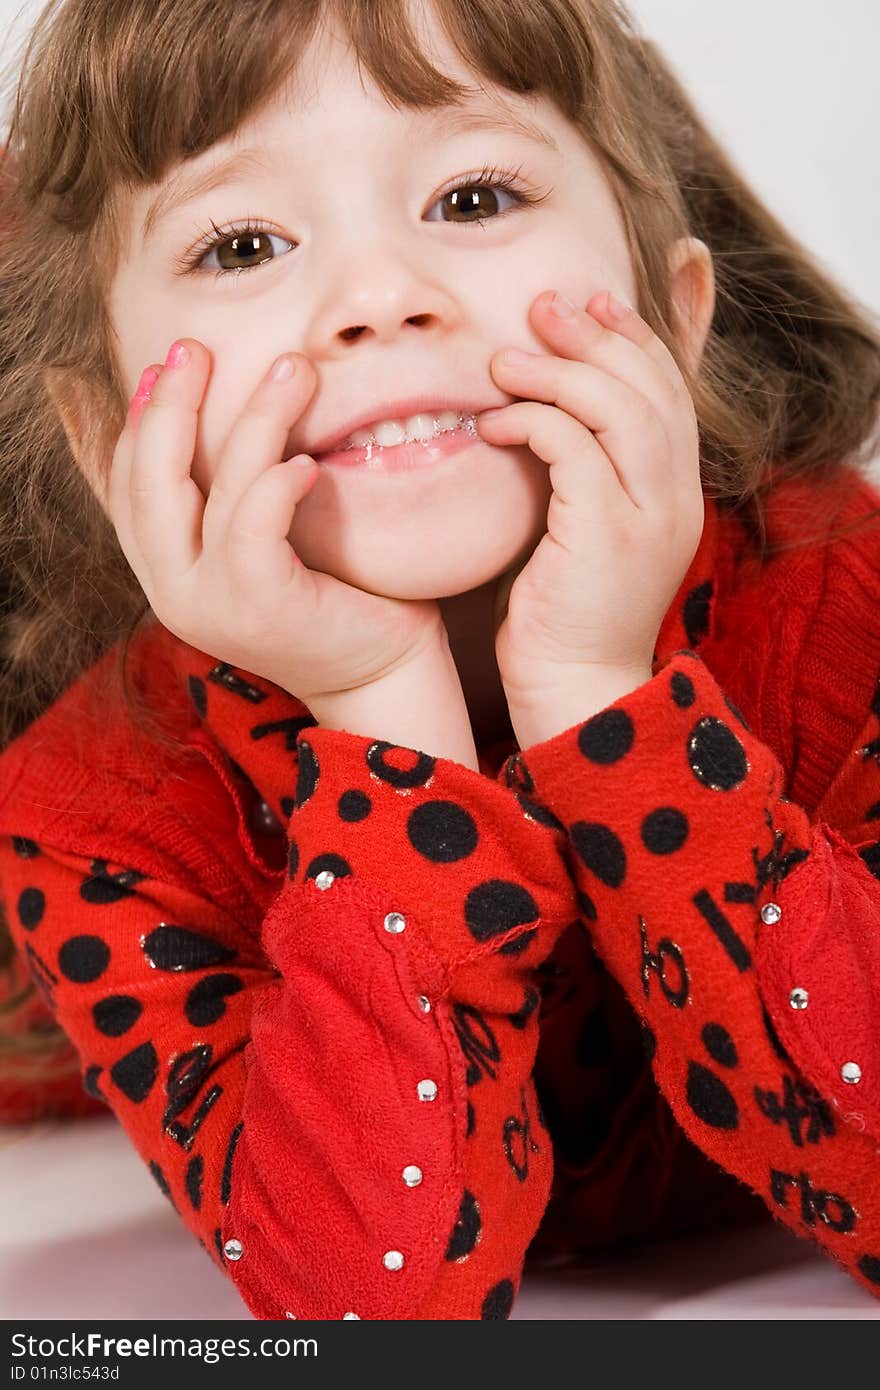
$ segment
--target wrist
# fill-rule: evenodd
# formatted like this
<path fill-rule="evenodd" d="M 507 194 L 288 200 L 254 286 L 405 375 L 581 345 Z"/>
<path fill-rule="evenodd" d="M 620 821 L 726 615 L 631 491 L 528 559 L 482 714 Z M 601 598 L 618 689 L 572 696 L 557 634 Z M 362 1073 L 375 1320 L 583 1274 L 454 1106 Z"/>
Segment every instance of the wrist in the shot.
<path fill-rule="evenodd" d="M 508 699 L 511 721 L 520 750 L 544 742 L 577 725 L 585 722 L 654 677 L 651 668 L 620 668 L 592 666 L 578 668 L 564 679 L 525 696 Z"/>
<path fill-rule="evenodd" d="M 319 725 L 368 737 L 452 760 L 478 772 L 478 759 L 460 679 L 447 640 L 428 645 L 405 663 L 367 684 L 349 690 L 320 695 L 309 701 L 308 706 Z"/>

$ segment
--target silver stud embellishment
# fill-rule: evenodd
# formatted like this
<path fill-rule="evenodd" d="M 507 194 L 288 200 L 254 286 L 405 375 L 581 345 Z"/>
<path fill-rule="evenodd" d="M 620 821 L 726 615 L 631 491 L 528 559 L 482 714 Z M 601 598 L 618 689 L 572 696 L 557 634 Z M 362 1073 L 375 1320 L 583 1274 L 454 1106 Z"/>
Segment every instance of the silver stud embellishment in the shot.
<path fill-rule="evenodd" d="M 843 1064 L 841 1068 L 841 1076 L 844 1081 L 851 1084 L 858 1083 L 863 1075 L 860 1067 L 856 1062 L 850 1061 Z"/>
<path fill-rule="evenodd" d="M 295 1315 L 292 1312 L 285 1310 L 285 1319 L 297 1320 Z"/>
<path fill-rule="evenodd" d="M 422 1181 L 423 1176 L 422 1171 L 417 1165 L 409 1165 L 402 1170 L 403 1180 L 408 1187 L 413 1187 L 419 1185 Z"/>
<path fill-rule="evenodd" d="M 385 1268 L 394 1271 L 401 1269 L 404 1263 L 404 1259 L 403 1255 L 400 1251 L 390 1250 L 383 1255 L 383 1264 Z"/>
<path fill-rule="evenodd" d="M 327 889 L 332 885 L 335 880 L 335 876 L 330 870 L 325 870 L 318 873 L 315 879 L 315 886 L 322 891 Z"/>
<path fill-rule="evenodd" d="M 348 1312 L 343 1315 L 343 1320 L 361 1320 L 359 1316 L 353 1312 Z"/>
<path fill-rule="evenodd" d="M 227 1259 L 235 1261 L 241 1258 L 243 1251 L 242 1243 L 237 1238 L 231 1238 L 224 1243 L 224 1253 Z"/>
<path fill-rule="evenodd" d="M 383 925 L 386 931 L 393 934 L 398 934 L 404 931 L 407 922 L 401 913 L 395 911 L 386 915 Z"/>
<path fill-rule="evenodd" d="M 809 1000 L 808 991 L 801 987 L 795 987 L 790 991 L 789 1002 L 791 1007 L 796 1010 L 802 1010 L 807 1008 Z"/>
<path fill-rule="evenodd" d="M 255 829 L 268 833 L 275 832 L 281 829 L 281 825 L 269 804 L 265 800 L 261 800 L 252 807 L 252 824 Z"/>
<path fill-rule="evenodd" d="M 761 909 L 760 914 L 762 921 L 767 924 L 774 924 L 779 921 L 782 915 L 782 910 L 779 905 L 773 902 L 768 902 Z"/>
<path fill-rule="evenodd" d="M 436 1097 L 438 1093 L 438 1086 L 433 1080 L 427 1079 L 419 1081 L 417 1088 L 419 1099 L 423 1101 L 433 1101 Z"/>
<path fill-rule="evenodd" d="M 427 1013 L 431 1011 L 431 1004 L 429 999 L 423 995 L 419 995 L 417 1001 L 422 1012 Z"/>

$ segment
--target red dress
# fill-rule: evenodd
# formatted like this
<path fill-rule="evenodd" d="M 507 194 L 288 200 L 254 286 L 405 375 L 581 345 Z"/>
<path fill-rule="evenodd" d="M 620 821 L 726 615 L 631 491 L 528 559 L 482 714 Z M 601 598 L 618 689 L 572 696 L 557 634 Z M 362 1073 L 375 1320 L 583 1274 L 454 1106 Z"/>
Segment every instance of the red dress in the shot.
<path fill-rule="evenodd" d="M 703 540 L 660 632 L 651 680 L 586 721 L 522 752 L 512 742 L 480 749 L 480 772 L 422 751 L 320 727 L 292 694 L 184 644 L 155 622 L 133 644 L 132 676 L 198 749 L 191 763 L 150 746 L 93 697 L 93 667 L 0 756 L 0 883 L 13 936 L 45 1003 L 77 1048 L 85 1094 L 115 1113 L 163 1192 L 257 1318 L 483 1319 L 509 1317 L 527 1253 L 577 1252 L 768 1213 L 815 1243 L 880 1297 L 880 530 L 785 552 L 757 566 L 743 521 L 707 499 Z M 770 504 L 769 535 L 795 541 L 820 520 L 856 519 L 880 502 L 870 485 L 844 473 L 839 502 L 801 482 L 779 486 Z"/>

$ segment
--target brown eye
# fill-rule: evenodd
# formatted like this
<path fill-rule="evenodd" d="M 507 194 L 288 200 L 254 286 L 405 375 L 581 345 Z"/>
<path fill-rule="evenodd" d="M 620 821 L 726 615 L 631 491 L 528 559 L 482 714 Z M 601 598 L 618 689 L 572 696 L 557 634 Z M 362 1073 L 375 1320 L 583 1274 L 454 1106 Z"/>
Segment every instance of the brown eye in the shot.
<path fill-rule="evenodd" d="M 475 222 L 493 218 L 503 214 L 507 209 L 499 208 L 499 193 L 516 204 L 517 200 L 515 192 L 506 190 L 503 185 L 471 182 L 462 184 L 449 190 L 438 199 L 438 205 L 451 211 L 452 216 L 442 220 L 456 222 Z"/>
<path fill-rule="evenodd" d="M 269 232 L 244 230 L 218 241 L 208 251 L 201 264 L 209 269 L 218 268 L 225 270 L 239 270 L 262 264 L 276 257 L 271 244 L 275 238 Z M 209 256 L 216 252 L 217 258 L 217 267 L 206 265 Z"/>

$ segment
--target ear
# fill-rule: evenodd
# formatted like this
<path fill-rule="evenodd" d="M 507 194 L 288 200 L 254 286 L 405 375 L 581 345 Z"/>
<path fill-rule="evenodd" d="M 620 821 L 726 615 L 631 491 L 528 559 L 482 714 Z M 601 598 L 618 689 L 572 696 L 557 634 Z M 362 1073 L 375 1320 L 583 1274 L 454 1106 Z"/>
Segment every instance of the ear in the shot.
<path fill-rule="evenodd" d="M 714 313 L 715 305 L 715 274 L 711 253 L 705 242 L 693 237 L 684 237 L 675 242 L 669 252 L 670 295 L 675 321 L 676 334 L 692 376 L 696 375 Z"/>
<path fill-rule="evenodd" d="M 94 393 L 86 389 L 81 377 L 62 368 L 45 368 L 43 377 L 46 389 L 57 411 L 77 466 L 106 513 L 106 478 L 100 465 L 101 458 L 98 402 Z"/>

